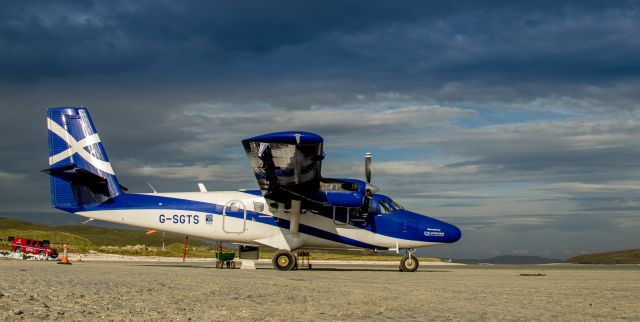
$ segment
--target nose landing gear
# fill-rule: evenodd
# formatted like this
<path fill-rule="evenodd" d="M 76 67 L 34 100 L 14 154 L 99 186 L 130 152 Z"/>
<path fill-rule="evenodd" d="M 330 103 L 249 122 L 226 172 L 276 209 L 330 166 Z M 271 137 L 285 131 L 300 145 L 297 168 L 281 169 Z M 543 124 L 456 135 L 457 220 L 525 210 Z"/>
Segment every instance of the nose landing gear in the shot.
<path fill-rule="evenodd" d="M 416 250 L 408 249 L 406 249 L 406 253 L 402 258 L 400 262 L 400 266 L 399 270 L 402 272 L 414 272 L 418 269 L 419 263 L 418 258 L 411 254 Z"/>

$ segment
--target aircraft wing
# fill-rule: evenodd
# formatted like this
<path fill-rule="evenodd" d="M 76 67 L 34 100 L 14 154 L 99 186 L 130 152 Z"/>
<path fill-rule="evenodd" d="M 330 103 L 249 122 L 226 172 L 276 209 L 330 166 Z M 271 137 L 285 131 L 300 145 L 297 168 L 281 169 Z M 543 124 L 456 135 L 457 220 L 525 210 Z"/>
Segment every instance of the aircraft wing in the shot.
<path fill-rule="evenodd" d="M 279 132 L 266 134 L 246 139 L 242 141 L 246 153 L 262 193 L 266 198 L 280 202 L 293 199 L 300 199 L 313 200 L 312 196 L 320 191 L 321 173 L 321 163 L 324 158 L 323 145 L 323 138 L 316 134 L 308 132 L 295 132 Z"/>

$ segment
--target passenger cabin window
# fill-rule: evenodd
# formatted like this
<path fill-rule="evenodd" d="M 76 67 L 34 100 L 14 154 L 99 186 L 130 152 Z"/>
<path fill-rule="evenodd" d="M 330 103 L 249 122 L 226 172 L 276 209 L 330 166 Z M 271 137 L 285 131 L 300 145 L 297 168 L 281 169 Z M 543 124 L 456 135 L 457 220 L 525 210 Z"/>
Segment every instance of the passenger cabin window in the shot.
<path fill-rule="evenodd" d="M 359 215 L 359 208 L 341 207 L 333 206 L 335 207 L 331 207 L 332 215 L 332 217 L 334 221 L 334 223 L 339 222 L 343 224 L 349 223 L 351 218 L 354 217 L 358 217 Z"/>

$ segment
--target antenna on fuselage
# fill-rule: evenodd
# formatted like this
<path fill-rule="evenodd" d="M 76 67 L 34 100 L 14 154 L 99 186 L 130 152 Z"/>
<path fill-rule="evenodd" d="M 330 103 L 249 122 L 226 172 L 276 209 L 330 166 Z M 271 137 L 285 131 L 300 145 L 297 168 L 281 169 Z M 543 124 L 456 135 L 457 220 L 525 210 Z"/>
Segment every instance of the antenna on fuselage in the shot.
<path fill-rule="evenodd" d="M 150 184 L 152 183 L 147 183 L 149 187 L 150 187 L 153 192 L 153 193 L 157 193 L 156 189 Z"/>
<path fill-rule="evenodd" d="M 197 184 L 200 191 L 201 192 L 208 192 L 207 188 L 206 187 L 203 183 L 199 183 Z"/>
<path fill-rule="evenodd" d="M 87 223 L 95 220 L 94 218 L 90 218 L 85 221 L 81 222 L 81 224 L 85 224 Z"/>

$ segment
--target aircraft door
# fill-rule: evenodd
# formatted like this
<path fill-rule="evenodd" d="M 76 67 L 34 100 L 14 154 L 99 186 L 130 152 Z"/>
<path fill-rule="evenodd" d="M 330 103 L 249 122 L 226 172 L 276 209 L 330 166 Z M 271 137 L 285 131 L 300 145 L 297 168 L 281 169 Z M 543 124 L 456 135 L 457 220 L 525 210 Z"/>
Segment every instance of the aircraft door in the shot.
<path fill-rule="evenodd" d="M 246 217 L 247 213 L 245 204 L 239 200 L 231 200 L 225 204 L 222 215 L 222 226 L 223 232 L 228 233 L 243 233 L 246 228 Z"/>

